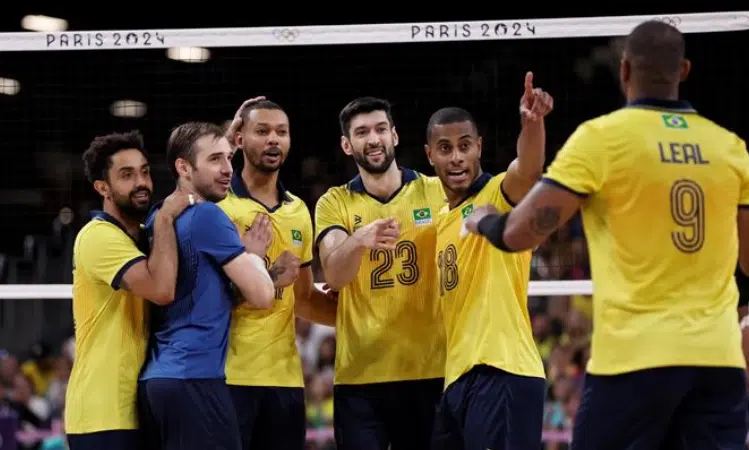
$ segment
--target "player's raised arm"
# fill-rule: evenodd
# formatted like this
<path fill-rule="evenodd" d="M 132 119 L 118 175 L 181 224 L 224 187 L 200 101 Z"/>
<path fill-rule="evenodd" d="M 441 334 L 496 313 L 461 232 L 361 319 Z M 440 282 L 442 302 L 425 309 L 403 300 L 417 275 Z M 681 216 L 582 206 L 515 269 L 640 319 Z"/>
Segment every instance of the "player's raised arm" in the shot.
<path fill-rule="evenodd" d="M 189 195 L 178 191 L 168 197 L 163 203 L 154 220 L 153 245 L 148 259 L 136 264 L 124 273 L 121 284 L 123 288 L 156 304 L 163 305 L 173 302 L 174 298 L 178 269 L 178 256 L 176 235 L 174 227 L 174 222 L 177 216 L 190 204 Z"/>
<path fill-rule="evenodd" d="M 547 173 L 509 214 L 499 215 L 487 207 L 478 207 L 465 223 L 468 231 L 483 235 L 496 247 L 507 252 L 519 252 L 535 248 L 557 229 L 565 224 L 580 207 L 587 196 L 596 193 L 601 187 L 606 165 L 606 141 L 599 130 L 590 124 L 582 124 L 571 136 L 556 156 Z"/>
<path fill-rule="evenodd" d="M 352 281 L 357 275 L 365 250 L 381 248 L 390 250 L 394 249 L 399 233 L 399 227 L 395 218 L 385 219 L 379 219 L 359 229 L 350 235 L 343 225 L 343 221 L 333 199 L 325 194 L 317 203 L 315 218 L 318 231 L 317 242 L 319 255 L 326 282 L 334 290 L 338 290 Z"/>
<path fill-rule="evenodd" d="M 528 72 L 525 77 L 524 92 L 520 102 L 521 129 L 517 142 L 517 156 L 510 165 L 502 184 L 502 189 L 507 197 L 513 204 L 517 204 L 527 194 L 542 175 L 545 158 L 545 145 L 546 137 L 544 119 L 553 109 L 553 97 L 541 89 L 533 86 L 533 72 Z"/>

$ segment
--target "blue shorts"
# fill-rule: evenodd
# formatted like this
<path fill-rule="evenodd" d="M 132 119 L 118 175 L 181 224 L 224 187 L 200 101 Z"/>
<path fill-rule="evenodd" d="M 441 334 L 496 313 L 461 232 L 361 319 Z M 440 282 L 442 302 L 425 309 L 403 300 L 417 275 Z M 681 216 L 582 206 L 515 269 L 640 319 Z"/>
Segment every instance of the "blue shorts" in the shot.
<path fill-rule="evenodd" d="M 67 434 L 68 445 L 70 450 L 98 450 L 102 449 L 113 450 L 139 450 L 147 448 L 143 442 L 142 435 L 139 430 L 107 430 L 98 432 L 79 434 Z"/>
<path fill-rule="evenodd" d="M 612 450 L 667 449 L 701 449 L 746 450 L 747 429 L 747 399 L 744 369 L 734 368 L 692 367 L 668 367 L 643 370 L 613 376 L 586 375 L 584 391 L 575 421 L 572 446 L 573 450 L 602 449 Z"/>
<path fill-rule="evenodd" d="M 228 385 L 236 413 L 243 450 L 304 450 L 306 435 L 306 416 L 304 392 L 304 388 L 278 387 L 246 386 Z"/>
<path fill-rule="evenodd" d="M 149 445 L 156 446 L 162 450 L 241 450 L 240 440 L 237 422 L 229 391 L 223 379 L 150 379 L 139 383 L 139 414 L 143 431 L 147 436 Z"/>
<path fill-rule="evenodd" d="M 334 419 L 336 446 L 337 450 L 430 450 L 430 438 L 433 427 L 436 407 L 441 396 L 443 384 L 443 379 L 430 379 L 355 385 L 335 385 L 334 390 Z"/>
<path fill-rule="evenodd" d="M 451 384 L 446 390 L 438 410 L 433 439 L 433 448 L 443 450 L 537 450 L 541 449 L 546 381 L 541 378 L 515 375 L 490 366 L 480 365 L 474 367 Z"/>

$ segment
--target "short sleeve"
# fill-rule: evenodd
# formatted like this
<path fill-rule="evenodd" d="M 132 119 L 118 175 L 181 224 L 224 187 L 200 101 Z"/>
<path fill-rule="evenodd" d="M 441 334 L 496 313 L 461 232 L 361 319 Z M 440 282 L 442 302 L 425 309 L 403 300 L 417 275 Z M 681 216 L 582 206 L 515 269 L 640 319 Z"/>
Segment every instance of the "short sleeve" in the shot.
<path fill-rule="evenodd" d="M 494 191 L 495 192 L 493 204 L 499 212 L 503 213 L 507 213 L 511 211 L 516 205 L 510 200 L 503 187 L 503 183 L 506 173 L 507 172 L 502 172 L 494 177 L 491 182 L 496 184 Z"/>
<path fill-rule="evenodd" d="M 218 265 L 223 266 L 245 252 L 245 248 L 241 241 L 237 230 L 225 212 L 215 204 L 206 202 L 198 205 L 191 226 L 191 238 L 197 250 L 215 261 Z"/>
<path fill-rule="evenodd" d="M 605 167 L 606 149 L 604 136 L 589 121 L 578 127 L 555 157 L 542 180 L 543 182 L 556 185 L 582 197 L 598 192 L 602 188 Z"/>
<path fill-rule="evenodd" d="M 335 229 L 339 229 L 348 232 L 344 225 L 343 215 L 341 210 L 340 203 L 336 198 L 332 191 L 328 191 L 324 195 L 320 197 L 316 205 L 315 214 L 315 226 L 316 234 L 315 241 L 317 246 L 327 233 Z"/>
<path fill-rule="evenodd" d="M 748 155 L 745 141 L 737 138 L 738 140 L 736 151 L 738 155 L 740 167 L 739 168 L 739 172 L 741 175 L 741 187 L 739 201 L 739 206 L 743 208 L 749 208 L 749 153 Z"/>
<path fill-rule="evenodd" d="M 119 289 L 121 281 L 128 269 L 138 262 L 147 259 L 145 254 L 138 248 L 135 241 L 127 234 L 115 225 L 105 222 L 94 224 L 80 239 L 77 248 L 76 266 L 86 272 L 90 277 L 108 284 L 114 289 Z"/>
<path fill-rule="evenodd" d="M 303 212 L 304 212 L 303 223 L 301 231 L 302 233 L 301 266 L 304 267 L 309 266 L 313 260 L 313 250 L 314 234 L 312 220 L 309 211 L 305 205 Z"/>

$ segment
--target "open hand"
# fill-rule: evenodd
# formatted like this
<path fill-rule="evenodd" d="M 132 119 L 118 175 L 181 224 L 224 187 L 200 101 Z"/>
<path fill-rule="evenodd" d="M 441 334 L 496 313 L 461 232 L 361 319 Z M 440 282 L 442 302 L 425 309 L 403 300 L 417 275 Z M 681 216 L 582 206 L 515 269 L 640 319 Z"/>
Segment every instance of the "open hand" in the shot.
<path fill-rule="evenodd" d="M 237 147 L 236 138 L 237 134 L 241 128 L 243 122 L 242 115 L 245 109 L 252 104 L 262 101 L 267 98 L 263 96 L 259 96 L 244 101 L 235 113 L 234 117 L 230 125 L 225 134 L 225 135 L 232 147 Z"/>
<path fill-rule="evenodd" d="M 174 220 L 189 206 L 200 202 L 201 200 L 198 196 L 180 191 L 175 191 L 164 200 L 159 210 L 160 214 L 163 214 L 173 220 Z"/>
<path fill-rule="evenodd" d="M 245 246 L 245 248 L 248 253 L 252 253 L 264 258 L 268 248 L 272 240 L 272 229 L 270 220 L 266 214 L 258 213 L 249 229 L 243 234 L 240 233 L 242 242 Z"/>
<path fill-rule="evenodd" d="M 552 96 L 540 88 L 533 88 L 533 72 L 527 72 L 525 77 L 524 88 L 524 93 L 520 102 L 520 113 L 523 118 L 534 122 L 542 119 L 552 111 L 554 102 Z"/>

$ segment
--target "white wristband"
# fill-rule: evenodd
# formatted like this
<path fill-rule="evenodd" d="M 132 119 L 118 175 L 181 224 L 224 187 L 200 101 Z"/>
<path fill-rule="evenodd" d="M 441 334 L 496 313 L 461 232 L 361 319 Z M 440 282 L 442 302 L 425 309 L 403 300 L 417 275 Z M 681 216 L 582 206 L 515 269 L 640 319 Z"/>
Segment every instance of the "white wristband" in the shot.
<path fill-rule="evenodd" d="M 253 253 L 248 253 L 250 260 L 257 269 L 263 274 L 264 274 L 268 281 L 273 285 L 273 281 L 270 276 L 266 268 L 264 260 L 257 255 Z"/>

